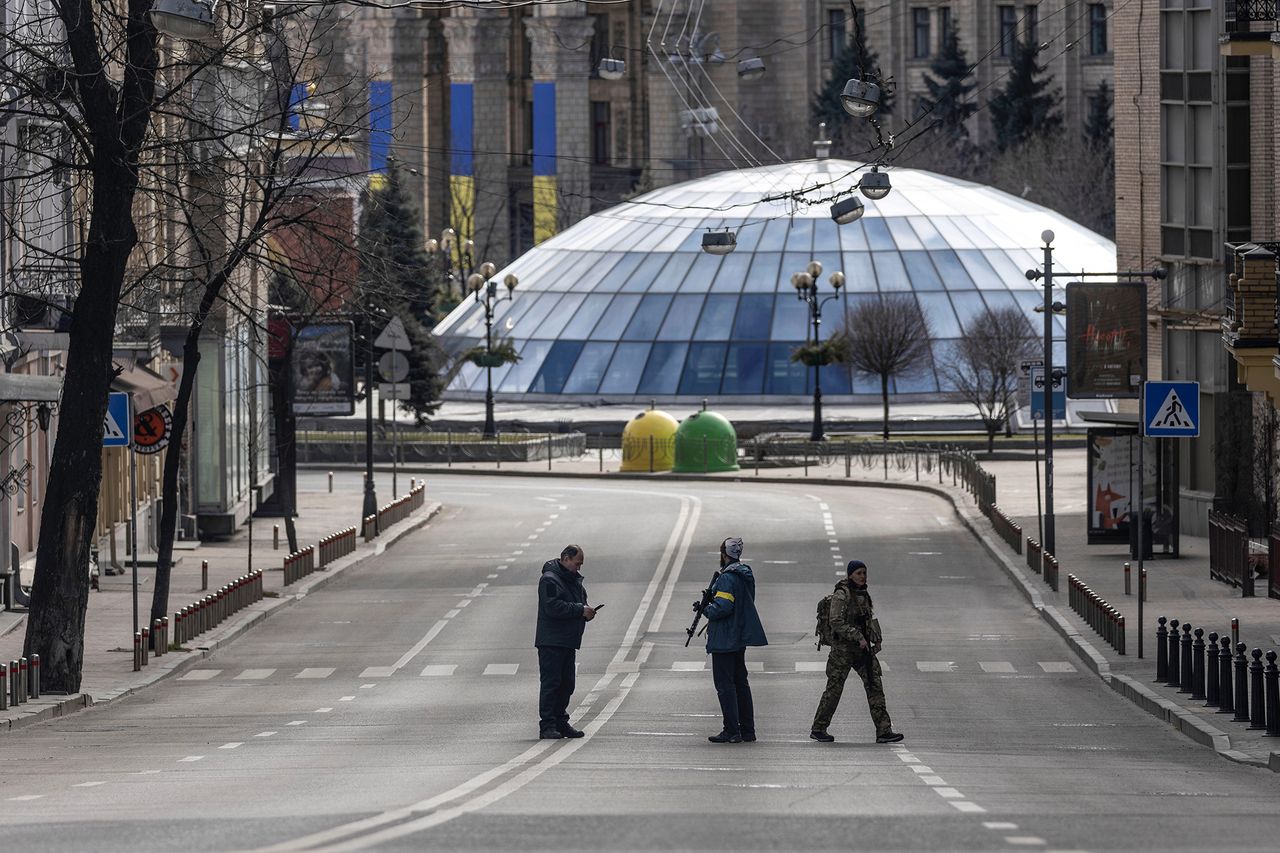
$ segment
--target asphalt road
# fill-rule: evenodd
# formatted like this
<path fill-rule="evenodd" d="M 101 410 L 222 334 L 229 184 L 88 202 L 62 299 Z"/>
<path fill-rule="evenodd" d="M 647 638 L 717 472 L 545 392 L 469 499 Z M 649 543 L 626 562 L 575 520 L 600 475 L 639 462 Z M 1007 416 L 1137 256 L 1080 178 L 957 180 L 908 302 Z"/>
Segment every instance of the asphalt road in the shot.
<path fill-rule="evenodd" d="M 1033 612 L 940 498 L 912 492 L 766 484 L 620 482 L 457 476 L 431 479 L 429 493 L 446 506 L 436 520 L 380 557 L 282 612 L 182 677 L 125 700 L 0 739 L 0 849 L 27 850 L 544 850 L 995 850 L 1273 850 L 1280 825 L 1280 776 L 1224 761 L 1143 714 L 1105 688 Z M 708 660 L 699 646 L 683 647 L 692 601 L 711 574 L 721 538 L 743 535 L 771 645 L 749 651 L 760 742 L 718 746 L 705 740 L 720 727 Z M 857 679 L 851 683 L 825 746 L 806 737 L 824 679 L 812 639 L 814 606 L 853 556 L 865 560 L 885 639 L 889 709 L 905 743 L 877 746 Z M 537 657 L 532 645 L 536 584 L 541 564 L 570 542 L 584 546 L 590 598 L 607 606 L 587 630 L 573 706 L 584 740 L 537 741 Z"/>

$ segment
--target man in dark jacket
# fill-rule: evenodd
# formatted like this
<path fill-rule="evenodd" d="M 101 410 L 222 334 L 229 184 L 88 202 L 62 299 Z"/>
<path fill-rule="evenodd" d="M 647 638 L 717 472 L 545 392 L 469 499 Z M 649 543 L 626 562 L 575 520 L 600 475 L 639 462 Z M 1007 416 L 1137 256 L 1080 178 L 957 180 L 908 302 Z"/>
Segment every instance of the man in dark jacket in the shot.
<path fill-rule="evenodd" d="M 571 545 L 564 548 L 559 559 L 546 561 L 538 587 L 538 611 L 535 644 L 538 651 L 540 682 L 540 737 L 544 739 L 582 738 L 585 734 L 569 725 L 568 705 L 575 687 L 575 665 L 576 651 L 580 646 L 586 623 L 595 617 L 595 610 L 590 607 L 580 573 L 586 557 L 580 546 Z"/>
<path fill-rule="evenodd" d="M 723 716 L 723 730 L 708 739 L 714 743 L 736 743 L 756 741 L 753 701 L 745 661 L 745 647 L 767 645 L 767 639 L 755 606 L 755 582 L 750 567 L 740 562 L 744 542 L 739 538 L 728 538 L 722 544 L 720 550 L 721 571 L 711 589 L 712 599 L 701 612 L 708 622 L 706 651 L 712 655 L 713 678 Z"/>

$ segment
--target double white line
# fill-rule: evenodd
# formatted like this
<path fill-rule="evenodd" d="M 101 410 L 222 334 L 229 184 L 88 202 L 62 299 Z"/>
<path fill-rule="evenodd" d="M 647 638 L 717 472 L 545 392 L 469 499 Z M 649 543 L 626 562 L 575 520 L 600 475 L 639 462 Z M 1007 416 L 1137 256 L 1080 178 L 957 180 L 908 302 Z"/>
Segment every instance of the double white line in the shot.
<path fill-rule="evenodd" d="M 337 851 L 360 850 L 423 831 L 484 808 L 521 789 L 589 743 L 623 703 L 639 677 L 638 667 L 647 661 L 654 644 L 641 641 L 634 661 L 627 660 L 636 649 L 642 624 L 653 610 L 646 630 L 657 631 L 680 576 L 701 511 L 701 500 L 695 496 L 652 493 L 680 499 L 680 511 L 660 560 L 610 666 L 611 671 L 602 676 L 573 712 L 574 720 L 586 719 L 596 701 L 617 680 L 620 669 L 636 668 L 623 676 L 614 695 L 582 728 L 585 734 L 581 739 L 539 741 L 522 754 L 447 791 L 414 804 L 258 850 L 258 853 L 310 850 Z"/>

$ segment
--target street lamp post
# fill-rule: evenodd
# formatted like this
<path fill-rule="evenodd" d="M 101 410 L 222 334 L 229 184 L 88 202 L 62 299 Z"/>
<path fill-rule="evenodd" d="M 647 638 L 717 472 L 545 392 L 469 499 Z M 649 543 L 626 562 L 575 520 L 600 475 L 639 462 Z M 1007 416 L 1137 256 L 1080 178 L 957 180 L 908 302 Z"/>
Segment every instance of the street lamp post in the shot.
<path fill-rule="evenodd" d="M 492 325 L 495 306 L 503 299 L 512 299 L 514 290 L 518 284 L 518 278 L 513 274 L 508 274 L 503 281 L 506 288 L 506 296 L 502 297 L 498 295 L 498 284 L 492 277 L 496 271 L 495 265 L 490 262 L 485 262 L 480 265 L 479 272 L 471 274 L 467 280 L 468 287 L 472 292 L 477 303 L 483 306 L 485 321 L 485 339 L 486 353 L 485 364 L 486 378 L 485 417 L 483 437 L 490 440 L 496 436 L 494 413 L 494 403 L 492 383 L 493 354 Z"/>
<path fill-rule="evenodd" d="M 373 405 L 372 401 L 374 350 L 374 315 L 377 309 L 371 304 L 366 304 L 366 347 L 364 373 L 364 383 L 366 403 L 366 421 L 365 428 L 366 460 L 365 483 L 362 512 L 362 519 L 377 515 L 377 502 L 373 470 Z"/>
<path fill-rule="evenodd" d="M 822 264 L 816 260 L 812 260 L 804 271 L 793 274 L 791 281 L 797 292 L 797 297 L 808 305 L 812 325 L 813 341 L 815 347 L 821 344 L 820 329 L 822 308 L 830 301 L 839 297 L 841 288 L 845 285 L 845 275 L 839 271 L 834 272 L 829 276 L 829 281 L 835 291 L 831 296 L 821 297 L 818 290 L 818 281 L 823 269 Z M 821 401 L 822 395 L 820 384 L 820 360 L 815 357 L 813 361 L 814 383 L 813 412 L 813 421 L 810 441 L 823 441 L 824 435 Z"/>

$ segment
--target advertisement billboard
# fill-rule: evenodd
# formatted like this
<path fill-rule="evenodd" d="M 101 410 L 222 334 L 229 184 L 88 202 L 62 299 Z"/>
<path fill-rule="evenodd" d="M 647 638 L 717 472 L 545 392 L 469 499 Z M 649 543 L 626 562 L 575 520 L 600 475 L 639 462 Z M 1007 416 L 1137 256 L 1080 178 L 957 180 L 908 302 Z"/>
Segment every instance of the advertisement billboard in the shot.
<path fill-rule="evenodd" d="M 1140 282 L 1107 284 L 1067 284 L 1067 361 L 1068 383 L 1073 398 L 1138 399 L 1146 346 L 1146 285 Z"/>
<path fill-rule="evenodd" d="M 300 415 L 349 415 L 354 413 L 353 328 L 351 323 L 328 323 L 301 327 L 296 330 L 292 353 L 293 413 Z"/>

